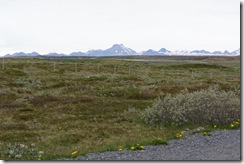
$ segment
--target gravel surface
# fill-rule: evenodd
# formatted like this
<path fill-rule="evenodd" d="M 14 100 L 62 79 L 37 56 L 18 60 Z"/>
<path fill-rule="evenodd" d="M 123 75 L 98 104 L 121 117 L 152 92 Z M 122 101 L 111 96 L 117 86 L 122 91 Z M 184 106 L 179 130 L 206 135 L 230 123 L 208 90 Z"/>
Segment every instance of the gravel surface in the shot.
<path fill-rule="evenodd" d="M 211 133 L 211 136 L 203 136 L 201 133 L 189 136 L 187 136 L 183 139 L 170 140 L 168 145 L 146 146 L 144 150 L 130 151 L 132 150 L 114 151 L 95 154 L 90 154 L 86 156 L 77 157 L 75 160 L 241 160 L 240 153 L 241 144 L 240 141 L 240 130 L 218 130 Z"/>

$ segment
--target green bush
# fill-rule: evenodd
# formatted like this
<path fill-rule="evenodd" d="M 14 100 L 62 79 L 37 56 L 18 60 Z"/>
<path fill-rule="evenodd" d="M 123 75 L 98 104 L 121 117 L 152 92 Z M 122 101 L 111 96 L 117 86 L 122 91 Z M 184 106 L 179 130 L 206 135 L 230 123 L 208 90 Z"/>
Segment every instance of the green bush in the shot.
<path fill-rule="evenodd" d="M 216 87 L 206 89 L 190 93 L 186 89 L 178 95 L 174 97 L 169 94 L 162 99 L 158 99 L 152 106 L 145 109 L 141 115 L 141 117 L 146 124 L 167 125 L 177 125 L 192 124 L 205 125 L 209 124 L 211 125 L 218 124 L 222 125 L 231 123 L 232 121 L 240 118 L 240 100 L 238 91 L 230 91 L 226 92 L 220 90 Z"/>

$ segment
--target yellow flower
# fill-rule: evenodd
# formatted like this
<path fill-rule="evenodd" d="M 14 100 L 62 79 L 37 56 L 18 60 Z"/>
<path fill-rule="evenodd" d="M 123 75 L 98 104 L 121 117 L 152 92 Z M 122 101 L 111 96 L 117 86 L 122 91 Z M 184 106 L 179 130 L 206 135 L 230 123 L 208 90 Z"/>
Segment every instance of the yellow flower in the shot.
<path fill-rule="evenodd" d="M 123 149 L 123 146 L 119 146 L 118 149 L 120 151 L 124 150 Z"/>
<path fill-rule="evenodd" d="M 136 148 L 133 146 L 132 145 L 131 150 L 134 150 Z"/>
<path fill-rule="evenodd" d="M 140 146 L 141 149 L 144 149 L 144 146 Z"/>
<path fill-rule="evenodd" d="M 207 132 L 202 133 L 205 135 L 207 135 Z"/>
<path fill-rule="evenodd" d="M 239 125 L 239 122 L 235 122 L 235 124 Z"/>
<path fill-rule="evenodd" d="M 231 128 L 235 127 L 234 126 L 234 124 L 230 124 Z"/>
<path fill-rule="evenodd" d="M 176 136 L 176 138 L 181 138 L 182 136 L 182 134 L 181 133 L 177 133 Z"/>
<path fill-rule="evenodd" d="M 216 126 L 218 125 L 214 125 L 214 128 L 218 127 Z"/>
<path fill-rule="evenodd" d="M 72 152 L 72 155 L 76 155 L 78 152 L 79 151 L 76 151 Z"/>

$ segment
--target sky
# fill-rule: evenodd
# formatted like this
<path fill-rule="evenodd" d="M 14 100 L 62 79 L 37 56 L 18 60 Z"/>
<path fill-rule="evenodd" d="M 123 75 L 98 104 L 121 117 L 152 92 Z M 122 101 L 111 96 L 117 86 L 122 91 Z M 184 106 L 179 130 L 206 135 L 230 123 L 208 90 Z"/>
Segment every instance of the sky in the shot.
<path fill-rule="evenodd" d="M 69 54 L 69 53 L 78 51 L 85 52 L 92 49 L 105 49 L 109 48 L 114 44 L 122 44 L 139 52 L 149 49 L 159 50 L 161 48 L 165 48 L 172 51 L 177 50 L 200 50 L 204 49 L 210 51 L 223 50 L 233 51 L 240 48 L 240 1 L 236 0 L 0 0 L 0 55 L 11 54 L 15 52 L 25 52 L 27 53 L 35 51 L 41 54 L 53 52 Z"/>

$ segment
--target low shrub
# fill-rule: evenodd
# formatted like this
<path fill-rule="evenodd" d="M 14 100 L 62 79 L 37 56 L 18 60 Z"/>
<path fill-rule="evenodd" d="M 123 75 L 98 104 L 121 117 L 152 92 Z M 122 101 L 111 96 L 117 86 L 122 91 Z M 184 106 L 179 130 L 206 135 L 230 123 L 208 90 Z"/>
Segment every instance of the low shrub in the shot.
<path fill-rule="evenodd" d="M 13 160 L 27 159 L 30 160 L 41 160 L 44 152 L 42 151 L 38 151 L 34 143 L 29 146 L 22 144 L 10 144 L 10 142 L 7 146 L 7 150 L 6 148 L 5 153 L 6 158 Z"/>
<path fill-rule="evenodd" d="M 193 124 L 204 125 L 208 124 L 212 125 L 219 124 L 219 125 L 230 124 L 234 120 L 240 119 L 240 98 L 238 95 L 237 91 L 222 91 L 217 88 L 219 87 L 212 87 L 207 89 L 197 91 L 190 93 L 186 90 L 183 91 L 178 95 L 174 97 L 169 94 L 162 99 L 157 99 L 152 107 L 145 109 L 141 115 L 141 117 L 146 124 L 167 125 L 176 125 Z"/>

